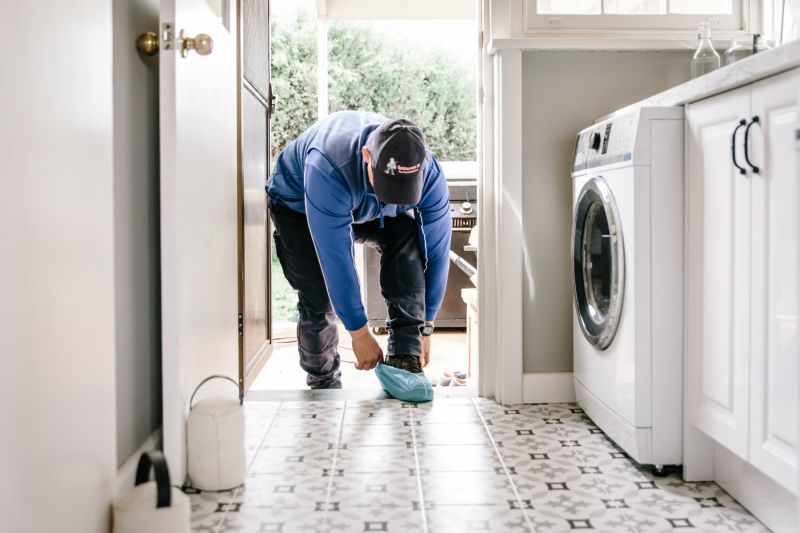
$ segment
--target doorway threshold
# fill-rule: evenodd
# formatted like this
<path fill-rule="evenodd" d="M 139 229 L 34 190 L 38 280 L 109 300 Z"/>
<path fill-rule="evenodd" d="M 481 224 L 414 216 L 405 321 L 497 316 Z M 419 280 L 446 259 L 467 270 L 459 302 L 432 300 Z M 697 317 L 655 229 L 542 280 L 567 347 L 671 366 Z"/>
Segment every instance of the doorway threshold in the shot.
<path fill-rule="evenodd" d="M 311 390 L 250 390 L 245 397 L 245 402 L 294 401 L 335 401 L 392 400 L 391 396 L 381 389 L 315 389 Z M 434 400 L 446 398 L 474 398 L 478 396 L 476 386 L 465 386 L 463 387 L 434 387 Z"/>

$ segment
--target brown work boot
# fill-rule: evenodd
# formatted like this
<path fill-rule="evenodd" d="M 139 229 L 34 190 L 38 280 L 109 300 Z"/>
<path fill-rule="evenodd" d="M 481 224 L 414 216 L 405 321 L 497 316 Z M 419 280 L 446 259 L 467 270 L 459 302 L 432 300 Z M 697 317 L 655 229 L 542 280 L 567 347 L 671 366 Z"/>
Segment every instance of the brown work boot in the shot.
<path fill-rule="evenodd" d="M 394 355 L 386 358 L 384 364 L 413 373 L 422 373 L 421 361 L 419 356 L 411 355 Z"/>

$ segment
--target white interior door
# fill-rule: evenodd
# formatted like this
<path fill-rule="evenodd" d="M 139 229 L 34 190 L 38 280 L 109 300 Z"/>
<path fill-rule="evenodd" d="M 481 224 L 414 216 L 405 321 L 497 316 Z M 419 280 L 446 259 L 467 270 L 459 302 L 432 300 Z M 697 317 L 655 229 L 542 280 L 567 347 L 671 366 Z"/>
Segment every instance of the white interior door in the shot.
<path fill-rule="evenodd" d="M 211 2 L 217 12 L 204 0 L 160 0 L 160 117 L 163 385 L 163 425 L 164 449 L 169 462 L 174 484 L 182 483 L 186 472 L 185 423 L 189 398 L 195 386 L 207 375 L 218 373 L 237 378 L 238 369 L 237 200 L 236 121 L 236 70 L 235 21 L 229 10 L 230 2 Z M 190 38 L 202 32 L 213 38 L 213 52 L 204 57 L 191 50 L 183 57 L 180 38 L 182 33 Z M 228 383 L 224 381 L 203 390 L 207 394 Z M 221 388 L 221 392 L 234 396 L 237 391 Z"/>

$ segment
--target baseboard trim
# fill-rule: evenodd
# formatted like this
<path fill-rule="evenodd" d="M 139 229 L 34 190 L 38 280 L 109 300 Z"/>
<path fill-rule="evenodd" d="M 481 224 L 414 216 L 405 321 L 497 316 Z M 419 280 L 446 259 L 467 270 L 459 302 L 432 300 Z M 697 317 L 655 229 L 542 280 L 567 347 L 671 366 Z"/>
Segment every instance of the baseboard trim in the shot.
<path fill-rule="evenodd" d="M 525 373 L 523 376 L 523 403 L 570 403 L 575 402 L 575 392 L 572 372 L 555 372 L 553 373 Z"/>
<path fill-rule="evenodd" d="M 800 519 L 797 514 L 799 498 L 748 463 L 744 461 L 718 443 L 714 443 L 714 481 L 734 498 L 768 528 L 776 533 L 796 532 L 800 530 Z"/>
<path fill-rule="evenodd" d="M 162 428 L 158 427 L 147 439 L 117 470 L 115 489 L 115 496 L 123 494 L 128 491 L 134 486 L 136 470 L 138 465 L 139 458 L 143 453 L 161 448 L 162 436 Z"/>

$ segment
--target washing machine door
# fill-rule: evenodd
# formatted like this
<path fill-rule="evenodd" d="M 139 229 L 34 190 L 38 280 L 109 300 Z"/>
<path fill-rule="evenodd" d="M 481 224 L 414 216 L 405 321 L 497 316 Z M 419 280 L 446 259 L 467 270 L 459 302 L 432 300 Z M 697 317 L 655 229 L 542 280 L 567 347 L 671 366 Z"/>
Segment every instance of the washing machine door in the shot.
<path fill-rule="evenodd" d="M 624 246 L 621 222 L 611 189 L 602 177 L 594 177 L 584 185 L 577 197 L 574 212 L 572 245 L 574 301 L 579 324 L 586 339 L 598 349 L 602 350 L 608 347 L 614 339 L 620 320 L 624 296 Z"/>

